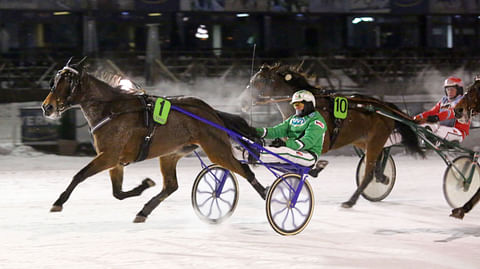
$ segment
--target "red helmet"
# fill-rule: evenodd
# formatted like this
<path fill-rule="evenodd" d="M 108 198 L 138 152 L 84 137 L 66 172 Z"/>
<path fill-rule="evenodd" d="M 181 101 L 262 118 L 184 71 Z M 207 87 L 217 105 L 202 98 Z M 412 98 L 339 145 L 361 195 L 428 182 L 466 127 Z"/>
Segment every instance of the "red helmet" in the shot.
<path fill-rule="evenodd" d="M 464 85 L 462 79 L 458 77 L 451 76 L 446 79 L 444 83 L 445 95 L 446 93 L 446 87 L 456 87 L 457 91 L 457 96 L 459 95 L 463 95 L 463 91 Z"/>

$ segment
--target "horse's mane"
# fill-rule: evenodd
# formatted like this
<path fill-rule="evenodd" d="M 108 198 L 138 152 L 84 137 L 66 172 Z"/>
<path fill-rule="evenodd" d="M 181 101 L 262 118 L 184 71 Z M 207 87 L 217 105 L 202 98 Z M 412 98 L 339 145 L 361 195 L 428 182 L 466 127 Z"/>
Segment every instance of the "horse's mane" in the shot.
<path fill-rule="evenodd" d="M 111 87 L 114 91 L 118 91 L 118 93 L 128 94 L 133 95 L 139 95 L 144 94 L 146 93 L 144 89 L 138 84 L 131 80 L 122 76 L 122 75 L 109 72 L 105 71 L 97 71 L 89 74 L 93 76 L 93 77 L 103 82 Z M 131 87 L 126 88 L 125 85 L 120 84 L 122 80 L 128 80 L 132 83 Z"/>
<path fill-rule="evenodd" d="M 480 80 L 475 80 L 474 82 L 465 88 L 465 93 L 467 93 L 473 90 L 479 91 L 480 87 Z"/>

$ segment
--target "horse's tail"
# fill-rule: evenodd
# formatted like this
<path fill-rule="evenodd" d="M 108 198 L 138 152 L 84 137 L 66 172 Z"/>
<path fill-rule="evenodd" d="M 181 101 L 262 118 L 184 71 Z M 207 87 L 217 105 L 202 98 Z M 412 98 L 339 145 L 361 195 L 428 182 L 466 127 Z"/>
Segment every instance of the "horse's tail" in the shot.
<path fill-rule="evenodd" d="M 256 129 L 248 124 L 243 118 L 238 115 L 228 113 L 216 110 L 215 111 L 223 122 L 226 128 L 252 140 L 260 145 L 262 143 L 261 137 L 257 134 Z M 238 140 L 243 146 L 248 148 L 252 152 L 257 154 L 257 149 L 253 147 L 248 143 L 242 140 Z"/>
<path fill-rule="evenodd" d="M 398 122 L 400 121 L 395 121 L 395 128 L 398 130 L 402 137 L 402 141 L 401 143 L 405 146 L 408 153 L 415 154 L 415 153 L 420 155 L 421 157 L 425 157 L 425 154 L 421 147 L 420 148 L 418 137 L 417 135 L 411 127 L 404 123 Z"/>
<path fill-rule="evenodd" d="M 216 110 L 215 111 L 220 118 L 224 123 L 226 128 L 231 130 L 244 136 L 251 139 L 256 138 L 260 138 L 256 131 L 256 129 L 248 124 L 243 118 L 238 115 L 228 113 Z"/>

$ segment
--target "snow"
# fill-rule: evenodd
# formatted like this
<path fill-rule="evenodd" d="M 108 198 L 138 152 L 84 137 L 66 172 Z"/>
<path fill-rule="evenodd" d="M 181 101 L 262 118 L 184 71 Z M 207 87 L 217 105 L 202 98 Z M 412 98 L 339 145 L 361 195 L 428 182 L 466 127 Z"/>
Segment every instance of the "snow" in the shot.
<path fill-rule="evenodd" d="M 353 209 L 342 209 L 339 204 L 348 199 L 355 189 L 354 176 L 358 158 L 347 156 L 325 156 L 330 163 L 318 178 L 310 180 L 315 196 L 315 208 L 313 217 L 306 229 L 296 236 L 279 236 L 270 226 L 266 218 L 265 203 L 243 178 L 237 177 L 240 188 L 239 203 L 233 215 L 226 221 L 217 225 L 207 224 L 198 219 L 192 208 L 190 199 L 192 184 L 201 167 L 196 158 L 183 158 L 178 165 L 179 189 L 156 209 L 144 223 L 132 223 L 136 214 L 149 199 L 161 191 L 162 183 L 157 160 L 150 160 L 128 166 L 125 171 L 124 190 L 138 186 L 144 177 L 150 177 L 157 182 L 156 186 L 145 191 L 141 196 L 119 201 L 112 196 L 108 172 L 99 173 L 79 185 L 65 205 L 63 212 L 49 213 L 50 207 L 66 187 L 74 174 L 90 161 L 92 157 L 64 157 L 36 152 L 27 147 L 13 147 L 3 146 L 0 155 L 0 268 L 343 268 L 480 268 L 480 207 L 474 208 L 462 221 L 448 217 L 450 210 L 442 194 L 442 180 L 445 164 L 437 155 L 430 155 L 425 160 L 399 154 L 394 156 L 397 168 L 397 182 L 391 194 L 383 202 L 373 203 L 361 198 Z M 273 177 L 263 167 L 253 169 L 258 179 L 265 185 L 271 184 Z"/>

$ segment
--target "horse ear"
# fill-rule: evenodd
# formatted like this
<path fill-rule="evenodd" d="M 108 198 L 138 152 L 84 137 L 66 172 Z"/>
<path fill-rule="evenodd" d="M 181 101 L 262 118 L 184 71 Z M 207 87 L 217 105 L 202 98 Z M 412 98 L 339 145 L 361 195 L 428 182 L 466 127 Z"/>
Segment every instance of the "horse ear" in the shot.
<path fill-rule="evenodd" d="M 303 66 L 304 62 L 304 60 L 302 60 L 299 65 L 296 66 L 295 69 L 296 72 L 300 72 Z"/>
<path fill-rule="evenodd" d="M 86 56 L 83 58 L 78 62 L 72 65 L 72 67 L 74 67 L 81 75 L 83 72 L 84 66 L 86 62 L 84 61 L 88 58 Z"/>
<path fill-rule="evenodd" d="M 67 66 L 68 67 L 70 63 L 73 58 L 73 57 L 74 56 L 70 57 L 65 66 Z"/>
<path fill-rule="evenodd" d="M 85 56 L 85 57 L 81 59 L 77 64 L 76 62 L 76 66 L 82 67 L 84 63 L 84 62 L 87 58 L 87 56 Z"/>

